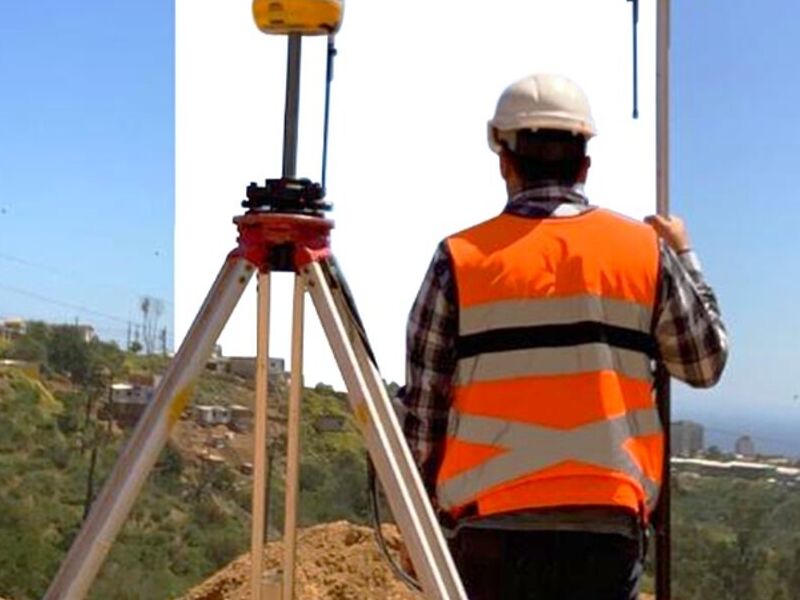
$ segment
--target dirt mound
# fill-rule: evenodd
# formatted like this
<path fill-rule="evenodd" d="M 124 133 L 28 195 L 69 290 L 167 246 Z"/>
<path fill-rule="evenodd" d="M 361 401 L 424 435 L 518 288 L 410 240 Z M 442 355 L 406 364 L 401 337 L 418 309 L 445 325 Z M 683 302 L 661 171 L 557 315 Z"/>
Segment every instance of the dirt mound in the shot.
<path fill-rule="evenodd" d="M 380 598 L 384 600 L 421 600 L 422 596 L 411 591 L 401 582 L 397 580 L 378 549 L 372 529 L 343 522 L 336 522 L 312 527 L 298 532 L 296 572 L 296 597 L 305 600 L 363 600 L 367 598 Z M 250 600 L 250 556 L 246 553 L 188 593 L 181 600 Z M 279 581 L 283 549 L 281 541 L 268 544 L 265 560 L 265 569 L 271 581 Z M 395 555 L 401 540 L 395 526 L 383 525 L 383 531 L 390 549 Z"/>
<path fill-rule="evenodd" d="M 383 600 L 422 600 L 422 595 L 413 592 L 395 577 L 379 550 L 372 529 L 341 521 L 312 527 L 298 532 L 296 572 L 296 598 L 303 600 L 361 600 L 379 598 Z M 179 600 L 250 600 L 250 555 L 244 554 Z M 279 582 L 283 548 L 281 541 L 268 544 L 265 560 L 265 568 L 269 581 Z M 389 548 L 396 560 L 401 537 L 395 525 L 383 525 L 383 533 Z M 639 600 L 654 600 L 653 596 L 642 594 Z"/>

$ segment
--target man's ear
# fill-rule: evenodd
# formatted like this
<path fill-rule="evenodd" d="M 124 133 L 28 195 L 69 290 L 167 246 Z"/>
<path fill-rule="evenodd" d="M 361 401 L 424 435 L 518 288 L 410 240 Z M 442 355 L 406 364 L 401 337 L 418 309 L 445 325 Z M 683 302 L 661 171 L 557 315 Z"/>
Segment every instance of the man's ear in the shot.
<path fill-rule="evenodd" d="M 591 160 L 590 156 L 585 156 L 582 160 L 581 167 L 578 176 L 578 181 L 583 183 L 587 180 L 588 172 L 591 166 Z"/>
<path fill-rule="evenodd" d="M 515 174 L 516 170 L 513 157 L 504 147 L 499 154 L 499 163 L 501 175 L 506 182 Z"/>

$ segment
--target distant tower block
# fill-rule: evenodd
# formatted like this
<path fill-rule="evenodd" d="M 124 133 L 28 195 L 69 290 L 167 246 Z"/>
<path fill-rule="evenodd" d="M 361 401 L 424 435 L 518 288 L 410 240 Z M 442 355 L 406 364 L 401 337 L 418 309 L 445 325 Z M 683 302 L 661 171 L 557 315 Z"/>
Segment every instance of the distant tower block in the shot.
<path fill-rule="evenodd" d="M 754 444 L 750 436 L 744 435 L 736 440 L 734 448 L 735 453 L 744 457 L 753 457 L 756 453 Z"/>
<path fill-rule="evenodd" d="M 686 420 L 688 421 L 676 421 L 671 424 L 671 440 L 672 452 L 673 456 L 690 457 L 697 455 L 704 447 L 704 431 L 703 426 L 698 423 Z"/>

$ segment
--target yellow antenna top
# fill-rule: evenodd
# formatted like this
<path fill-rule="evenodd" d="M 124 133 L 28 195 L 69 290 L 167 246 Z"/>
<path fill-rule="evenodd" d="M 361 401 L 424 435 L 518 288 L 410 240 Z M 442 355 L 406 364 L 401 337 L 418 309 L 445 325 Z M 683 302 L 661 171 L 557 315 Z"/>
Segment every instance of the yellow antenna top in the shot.
<path fill-rule="evenodd" d="M 257 26 L 263 33 L 282 35 L 290 34 L 311 35 L 328 35 L 336 32 L 341 25 L 344 6 L 344 0 L 254 0 L 252 7 L 254 19 Z"/>

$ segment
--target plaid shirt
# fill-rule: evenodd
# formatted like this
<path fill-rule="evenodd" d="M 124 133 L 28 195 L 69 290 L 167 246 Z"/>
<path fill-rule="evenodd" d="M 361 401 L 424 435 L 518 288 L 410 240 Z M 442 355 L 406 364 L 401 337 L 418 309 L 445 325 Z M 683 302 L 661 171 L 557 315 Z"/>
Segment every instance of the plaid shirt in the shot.
<path fill-rule="evenodd" d="M 443 241 L 437 249 L 409 316 L 407 335 L 406 385 L 395 400 L 403 430 L 428 492 L 432 496 L 447 427 L 451 400 L 451 387 L 456 364 L 456 339 L 458 335 L 458 320 L 455 281 L 447 245 Z M 709 387 L 718 381 L 726 362 L 728 350 L 727 337 L 713 290 L 705 283 L 697 256 L 691 250 L 677 255 L 663 242 L 660 247 L 661 272 L 659 296 L 655 310 L 653 335 L 656 341 L 661 361 L 672 376 L 696 387 Z M 533 218 L 557 218 L 577 215 L 591 208 L 580 186 L 570 187 L 548 184 L 527 190 L 511 198 L 505 208 L 506 213 Z"/>

